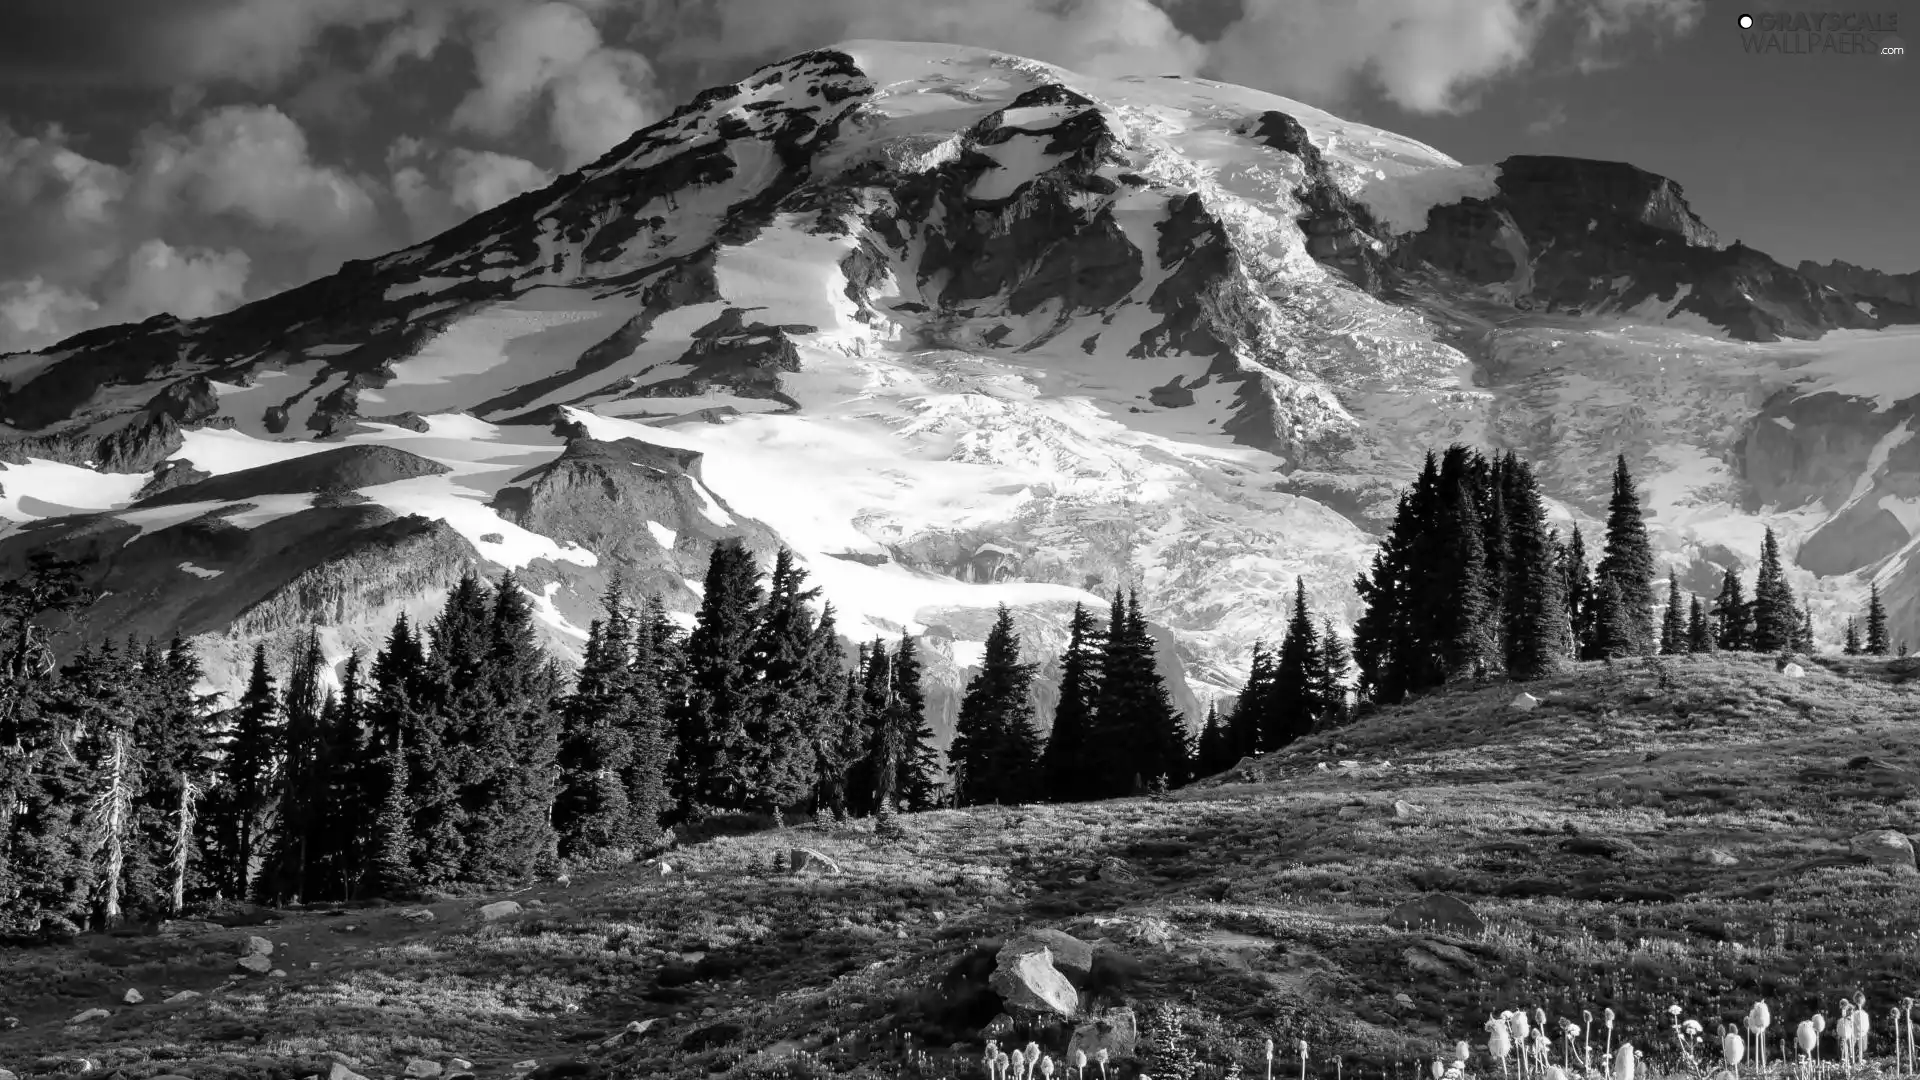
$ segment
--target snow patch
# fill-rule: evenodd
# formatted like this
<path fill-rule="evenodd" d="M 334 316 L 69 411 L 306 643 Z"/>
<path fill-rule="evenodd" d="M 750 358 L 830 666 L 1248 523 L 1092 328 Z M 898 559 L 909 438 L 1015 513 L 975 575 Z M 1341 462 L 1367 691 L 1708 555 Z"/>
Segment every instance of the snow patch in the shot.
<path fill-rule="evenodd" d="M 677 536 L 675 531 L 656 521 L 650 521 L 645 524 L 649 531 L 658 544 L 664 549 L 671 550 L 675 543 Z"/>
<path fill-rule="evenodd" d="M 1415 233 L 1425 230 L 1429 213 L 1434 207 L 1459 203 L 1466 198 L 1489 199 L 1498 194 L 1498 181 L 1501 174 L 1499 165 L 1473 165 L 1435 168 L 1393 176 L 1379 176 L 1367 182 L 1357 196 L 1392 235 Z"/>
<path fill-rule="evenodd" d="M 149 478 L 146 474 L 101 473 L 91 469 L 48 460 L 30 458 L 23 464 L 0 464 L 0 518 L 17 523 L 64 515 L 108 510 L 130 504 Z"/>
<path fill-rule="evenodd" d="M 201 579 L 210 579 L 220 577 L 225 572 L 218 570 L 213 570 L 199 567 L 190 562 L 181 562 L 177 568 Z"/>

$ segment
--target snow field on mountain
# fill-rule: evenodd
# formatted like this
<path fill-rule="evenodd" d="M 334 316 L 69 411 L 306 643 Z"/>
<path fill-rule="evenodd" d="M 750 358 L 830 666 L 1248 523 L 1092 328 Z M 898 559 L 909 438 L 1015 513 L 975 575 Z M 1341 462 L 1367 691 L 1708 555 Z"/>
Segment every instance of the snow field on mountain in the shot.
<path fill-rule="evenodd" d="M 17 523 L 70 514 L 98 511 L 128 504 L 149 478 L 144 475 L 102 473 L 91 469 L 48 460 L 29 458 L 25 464 L 0 464 L 0 518 Z"/>
<path fill-rule="evenodd" d="M 459 319 L 422 346 L 415 355 L 392 364 L 393 378 L 369 399 L 387 413 L 415 412 L 424 414 L 459 411 L 511 389 L 566 369 L 583 350 L 610 335 L 631 312 L 631 302 L 593 301 L 577 290 L 538 288 L 508 302 L 492 305 Z"/>
<path fill-rule="evenodd" d="M 1829 393 L 1874 400 L 1878 411 L 1885 411 L 1895 404 L 1920 395 L 1920 327 L 1898 327 L 1877 331 L 1832 331 L 1815 341 L 1771 343 L 1760 348 L 1788 359 L 1809 358 L 1792 369 L 1795 377 L 1805 380 L 1800 397 Z"/>
<path fill-rule="evenodd" d="M 1466 198 L 1487 199 L 1498 194 L 1499 165 L 1475 165 L 1471 166 L 1443 166 L 1392 175 L 1380 175 L 1369 178 L 1357 194 L 1379 222 L 1395 235 L 1419 232 L 1426 227 L 1428 214 L 1434 207 L 1457 203 Z"/>

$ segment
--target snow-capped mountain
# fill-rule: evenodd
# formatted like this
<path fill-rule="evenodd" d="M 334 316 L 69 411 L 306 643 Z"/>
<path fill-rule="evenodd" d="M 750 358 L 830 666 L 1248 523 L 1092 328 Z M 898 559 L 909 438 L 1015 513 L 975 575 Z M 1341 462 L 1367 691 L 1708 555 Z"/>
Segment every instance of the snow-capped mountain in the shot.
<path fill-rule="evenodd" d="M 198 634 L 221 687 L 257 639 L 282 645 L 317 622 L 333 655 L 375 642 L 398 611 L 425 612 L 466 565 L 520 571 L 558 645 L 577 645 L 613 571 L 690 612 L 712 543 L 738 535 L 759 552 L 794 547 L 854 639 L 909 630 L 928 639 L 936 709 L 947 715 L 997 604 L 1012 606 L 1038 656 L 1058 650 L 1067 612 L 1122 583 L 1139 585 L 1184 705 L 1236 687 L 1255 639 L 1277 637 L 1296 575 L 1323 610 L 1354 616 L 1351 582 L 1423 451 L 1455 439 L 1516 448 L 1534 459 L 1564 519 L 1591 524 L 1617 451 L 1643 476 L 1661 547 L 1703 592 L 1729 560 L 1752 562 L 1767 523 L 1800 555 L 1797 581 L 1829 625 L 1876 573 L 1888 587 L 1897 634 L 1920 630 L 1920 574 L 1905 571 L 1920 524 L 1920 474 L 1909 439 L 1920 386 L 1920 336 L 1892 325 L 1907 309 L 1868 303 L 1745 247 L 1722 247 L 1670 181 L 1623 164 L 1537 156 L 1467 167 L 1422 144 L 1259 91 L 1185 77 L 1089 78 L 1018 57 L 943 45 L 855 42 L 790 59 L 701 95 L 592 165 L 420 244 L 219 316 L 185 323 L 163 316 L 1 359 L 3 569 L 44 548 L 91 556 L 104 595 L 85 620 L 91 633 Z"/>

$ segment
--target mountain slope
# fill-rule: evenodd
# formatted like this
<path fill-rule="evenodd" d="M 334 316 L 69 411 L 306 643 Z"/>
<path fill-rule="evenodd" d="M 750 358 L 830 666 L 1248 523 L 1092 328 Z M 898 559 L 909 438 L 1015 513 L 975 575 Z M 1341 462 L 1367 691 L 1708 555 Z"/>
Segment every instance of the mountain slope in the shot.
<path fill-rule="evenodd" d="M 1092 79 L 1017 57 L 942 45 L 859 42 L 786 60 L 700 96 L 591 165 L 418 245 L 217 317 L 95 330 L 39 353 L 0 358 L 0 419 L 8 424 L 0 565 L 50 546 L 94 554 L 106 596 L 88 626 L 203 634 L 216 685 L 232 686 L 253 640 L 283 645 L 318 620 L 331 658 L 376 640 L 396 611 L 422 612 L 464 565 L 519 570 L 557 646 L 574 649 L 613 570 L 689 612 L 711 544 L 736 535 L 764 555 L 783 542 L 797 550 L 854 637 L 924 633 L 934 712 L 946 720 L 996 604 L 1014 606 L 1032 652 L 1057 653 L 1068 610 L 1126 582 L 1141 586 L 1183 706 L 1238 686 L 1252 642 L 1279 636 L 1285 588 L 1302 575 L 1317 603 L 1346 618 L 1373 535 L 1426 448 L 1456 439 L 1512 446 L 1536 458 L 1563 525 L 1593 522 L 1614 453 L 1625 453 L 1648 486 L 1662 553 L 1704 591 L 1729 561 L 1752 561 L 1763 525 L 1779 528 L 1826 628 L 1878 572 L 1902 634 L 1920 628 L 1920 576 L 1903 569 L 1920 517 L 1902 447 L 1916 387 L 1897 383 L 1919 337 L 1755 251 L 1720 247 L 1669 180 L 1613 163 L 1537 157 L 1466 167 L 1427 146 L 1261 92 L 1184 77 Z"/>

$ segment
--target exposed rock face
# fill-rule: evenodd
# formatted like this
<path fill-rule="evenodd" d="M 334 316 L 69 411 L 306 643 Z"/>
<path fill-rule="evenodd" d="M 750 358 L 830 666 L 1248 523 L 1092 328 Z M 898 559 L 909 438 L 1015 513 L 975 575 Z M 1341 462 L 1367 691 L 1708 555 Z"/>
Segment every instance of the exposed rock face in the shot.
<path fill-rule="evenodd" d="M 1076 1027 L 1070 1039 L 1066 1053 L 1067 1061 L 1077 1060 L 1077 1054 L 1084 1053 L 1089 1061 L 1094 1061 L 1101 1050 L 1106 1051 L 1110 1061 L 1117 1063 L 1135 1057 L 1138 1043 L 1137 1017 L 1132 1009 L 1123 1007 L 1108 1010 L 1094 1021 Z"/>
<path fill-rule="evenodd" d="M 1477 936 L 1485 932 L 1486 924 L 1466 903 L 1448 894 L 1434 893 L 1401 903 L 1388 913 L 1384 923 L 1391 927 L 1413 930 L 1444 931 L 1470 936 Z"/>
<path fill-rule="evenodd" d="M 1849 851 L 1855 855 L 1868 857 L 1875 865 L 1915 867 L 1915 854 L 1911 840 L 1903 833 L 1890 829 L 1873 829 L 1854 836 L 1848 840 Z"/>
<path fill-rule="evenodd" d="M 1053 966 L 1050 948 L 1037 940 L 1017 940 L 1008 943 L 997 953 L 996 966 L 989 980 L 990 985 L 1002 998 L 1008 1011 L 1017 1018 L 1044 1020 L 1071 1018 L 1078 1006 L 1078 993 L 1067 978 Z"/>
<path fill-rule="evenodd" d="M 1920 316 L 1920 271 L 1896 274 L 1858 266 L 1838 259 L 1825 264 L 1804 260 L 1796 267 L 1801 274 L 1819 283 L 1835 289 L 1850 299 L 1890 303 Z"/>

